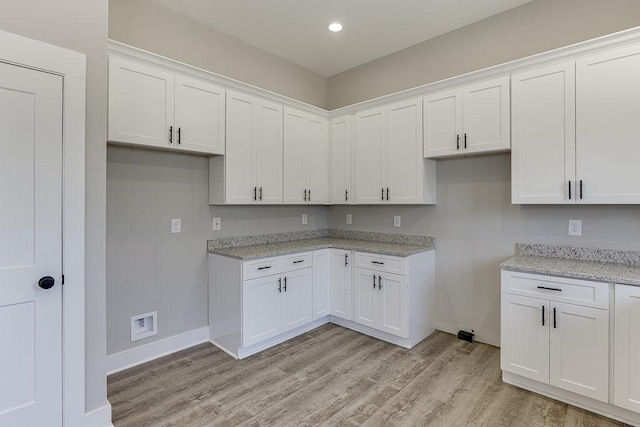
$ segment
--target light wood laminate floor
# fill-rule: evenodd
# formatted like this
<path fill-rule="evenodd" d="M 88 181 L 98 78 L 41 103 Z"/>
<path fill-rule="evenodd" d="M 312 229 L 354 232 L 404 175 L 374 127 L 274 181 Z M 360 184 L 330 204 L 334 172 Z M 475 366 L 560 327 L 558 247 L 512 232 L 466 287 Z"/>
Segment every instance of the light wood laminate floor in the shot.
<path fill-rule="evenodd" d="M 472 425 L 503 426 L 604 426 L 621 424 L 577 408 L 503 383 L 499 363 L 499 349 L 488 345 L 466 343 L 449 334 L 436 332 L 410 351 L 335 325 L 327 325 L 242 361 L 236 361 L 210 344 L 203 344 L 113 375 L 108 378 L 108 396 L 113 408 L 113 422 L 116 427 L 135 426 L 300 426 L 333 425 L 402 426 L 434 425 L 441 426 Z"/>

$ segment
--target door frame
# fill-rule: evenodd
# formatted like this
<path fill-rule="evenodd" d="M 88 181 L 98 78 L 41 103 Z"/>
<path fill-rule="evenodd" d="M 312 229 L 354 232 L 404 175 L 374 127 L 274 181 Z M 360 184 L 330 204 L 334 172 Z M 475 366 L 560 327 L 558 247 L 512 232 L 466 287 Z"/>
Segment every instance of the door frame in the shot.
<path fill-rule="evenodd" d="M 83 425 L 85 417 L 85 232 L 85 113 L 86 57 L 87 55 L 7 32 L 0 31 L 0 61 L 6 63 L 58 75 L 63 78 L 63 130 L 62 141 L 63 159 L 62 172 L 63 176 L 62 203 L 62 270 L 65 280 L 62 292 L 62 363 L 63 425 L 68 426 Z"/>

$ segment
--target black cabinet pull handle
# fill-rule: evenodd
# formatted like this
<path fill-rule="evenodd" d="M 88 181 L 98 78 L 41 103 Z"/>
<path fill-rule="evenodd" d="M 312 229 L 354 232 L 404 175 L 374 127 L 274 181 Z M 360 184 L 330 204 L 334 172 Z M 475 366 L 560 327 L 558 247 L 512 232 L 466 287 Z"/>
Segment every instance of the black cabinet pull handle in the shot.
<path fill-rule="evenodd" d="M 181 144 L 181 127 L 178 127 L 177 138 L 178 145 L 179 144 Z"/>
<path fill-rule="evenodd" d="M 579 187 L 580 195 L 580 199 L 583 199 L 583 182 L 584 181 L 580 180 L 579 185 L 580 189 Z"/>
<path fill-rule="evenodd" d="M 257 187 L 254 187 L 253 192 L 253 198 L 255 202 L 257 199 Z"/>
<path fill-rule="evenodd" d="M 384 265 L 384 262 L 376 261 L 371 261 L 372 264 Z"/>
<path fill-rule="evenodd" d="M 308 201 L 311 201 L 311 189 L 308 189 Z"/>
<path fill-rule="evenodd" d="M 263 187 L 260 187 L 259 190 L 259 200 L 262 201 L 263 199 Z"/>
<path fill-rule="evenodd" d="M 572 198 L 572 189 L 571 180 L 569 180 L 568 184 L 569 200 L 573 199 Z"/>
<path fill-rule="evenodd" d="M 460 148 L 460 136 L 461 135 L 457 134 L 457 141 L 456 139 L 457 150 L 461 149 Z"/>
<path fill-rule="evenodd" d="M 467 149 L 467 135 L 465 132 L 464 137 L 464 148 Z"/>
<path fill-rule="evenodd" d="M 345 267 L 348 266 L 348 254 L 345 253 Z"/>
<path fill-rule="evenodd" d="M 345 201 L 348 201 L 348 190 L 345 190 Z"/>
<path fill-rule="evenodd" d="M 169 143 L 173 143 L 173 126 L 170 126 L 169 131 Z"/>
<path fill-rule="evenodd" d="M 389 195 L 390 191 L 388 187 L 386 190 L 386 200 L 388 201 L 389 199 Z"/>
<path fill-rule="evenodd" d="M 378 276 L 378 289 L 381 290 L 382 288 L 382 280 L 381 276 Z"/>
<path fill-rule="evenodd" d="M 43 289 L 47 290 L 52 288 L 55 284 L 55 280 L 53 277 L 49 276 L 45 276 L 41 278 L 40 278 L 38 282 L 38 286 Z"/>
<path fill-rule="evenodd" d="M 292 262 L 294 263 L 292 264 L 296 264 L 304 262 L 304 260 L 297 260 Z"/>
<path fill-rule="evenodd" d="M 557 328 L 557 312 L 555 306 L 553 309 L 553 325 L 554 329 Z"/>
<path fill-rule="evenodd" d="M 537 289 L 540 289 L 553 291 L 562 292 L 562 289 L 558 288 L 547 287 L 543 286 L 537 286 Z"/>
<path fill-rule="evenodd" d="M 262 266 L 264 267 L 259 267 L 258 270 L 263 270 L 272 268 L 272 266 Z"/>
<path fill-rule="evenodd" d="M 542 309 L 542 326 L 545 326 L 545 307 L 543 304 Z"/>
<path fill-rule="evenodd" d="M 381 188 L 381 200 L 384 201 L 384 188 Z"/>
<path fill-rule="evenodd" d="M 282 280 L 280 277 L 278 280 L 278 290 L 280 294 L 282 292 L 282 288 L 281 283 L 282 285 Z"/>
<path fill-rule="evenodd" d="M 308 190 L 304 189 L 304 201 L 307 201 L 307 191 Z"/>
<path fill-rule="evenodd" d="M 284 277 L 284 290 L 286 293 L 287 289 L 287 279 L 288 278 Z"/>
<path fill-rule="evenodd" d="M 376 276 L 374 273 L 373 278 L 373 289 L 377 288 L 376 287 Z"/>

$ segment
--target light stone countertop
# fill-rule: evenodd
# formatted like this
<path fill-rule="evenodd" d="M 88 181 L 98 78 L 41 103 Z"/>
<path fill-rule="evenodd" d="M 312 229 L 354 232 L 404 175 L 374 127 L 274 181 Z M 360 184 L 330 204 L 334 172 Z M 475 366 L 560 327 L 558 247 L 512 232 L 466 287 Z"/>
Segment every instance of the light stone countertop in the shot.
<path fill-rule="evenodd" d="M 501 264 L 501 268 L 505 270 L 538 274 L 594 281 L 610 283 L 614 283 L 640 286 L 640 267 L 621 263 L 590 261 L 571 259 L 540 256 L 518 255 L 509 259 Z"/>
<path fill-rule="evenodd" d="M 373 241 L 359 240 L 330 237 L 321 237 L 276 243 L 220 248 L 209 248 L 208 252 L 245 261 L 297 253 L 328 248 L 350 250 L 394 256 L 405 257 L 418 253 L 434 250 L 433 240 L 424 244 L 408 244 Z"/>

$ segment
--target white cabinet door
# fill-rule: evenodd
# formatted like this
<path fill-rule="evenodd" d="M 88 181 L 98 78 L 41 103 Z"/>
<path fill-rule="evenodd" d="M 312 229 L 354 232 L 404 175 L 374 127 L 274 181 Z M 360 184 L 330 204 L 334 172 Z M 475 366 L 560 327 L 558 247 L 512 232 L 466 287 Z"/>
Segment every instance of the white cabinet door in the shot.
<path fill-rule="evenodd" d="M 356 200 L 358 204 L 379 204 L 383 202 L 386 184 L 386 138 L 387 116 L 385 107 L 356 113 L 356 144 L 355 148 L 356 168 Z"/>
<path fill-rule="evenodd" d="M 225 171 L 225 204 L 254 204 L 254 189 L 255 173 L 254 169 L 255 157 L 254 145 L 256 144 L 255 125 L 259 106 L 254 98 L 237 92 L 227 91 L 226 136 Z"/>
<path fill-rule="evenodd" d="M 304 162 L 306 187 L 308 190 L 308 197 L 307 201 L 313 204 L 327 204 L 329 200 L 328 189 L 328 146 L 327 139 L 328 125 L 325 119 L 311 115 L 307 115 L 305 122 L 305 157 Z"/>
<path fill-rule="evenodd" d="M 422 103 L 420 98 L 415 98 L 389 106 L 386 145 L 386 186 L 389 190 L 389 196 L 385 195 L 385 201 L 398 204 L 417 204 L 423 201 L 423 171 L 425 161 L 422 154 Z"/>
<path fill-rule="evenodd" d="M 463 88 L 463 124 L 464 134 L 461 139 L 461 147 L 467 153 L 509 150 L 511 144 L 510 137 L 510 105 L 509 76 L 492 81 L 481 83 Z"/>
<path fill-rule="evenodd" d="M 330 271 L 331 249 L 325 249 L 321 250 L 317 250 L 313 252 L 313 320 L 321 318 L 330 314 Z"/>
<path fill-rule="evenodd" d="M 282 190 L 283 176 L 282 170 L 283 136 L 283 110 L 282 105 L 260 100 L 256 127 L 255 172 L 256 176 L 254 185 L 257 189 L 257 202 L 263 204 L 283 204 Z"/>
<path fill-rule="evenodd" d="M 305 178 L 305 114 L 297 110 L 286 108 L 284 116 L 284 204 L 305 204 L 307 189 Z"/>
<path fill-rule="evenodd" d="M 638 141 L 640 128 L 640 45 L 634 45 L 577 60 L 576 66 L 576 81 L 577 149 L 576 154 L 578 187 L 582 182 L 582 191 L 577 203 L 612 204 L 640 204 L 640 169 L 637 164 L 640 154 L 640 145 Z"/>
<path fill-rule="evenodd" d="M 330 181 L 331 204 L 335 205 L 344 204 L 348 204 L 352 201 L 351 186 L 351 116 L 343 116 L 331 120 L 331 160 L 330 169 L 331 183 Z"/>
<path fill-rule="evenodd" d="M 454 155 L 460 152 L 463 129 L 462 89 L 451 90 L 453 91 L 441 92 L 423 97 L 424 109 L 424 118 L 423 122 L 424 130 L 424 157 L 431 158 Z"/>
<path fill-rule="evenodd" d="M 566 204 L 575 203 L 576 198 L 575 173 L 575 64 L 573 61 L 512 76 L 512 153 L 511 157 L 512 177 L 512 204 Z"/>
<path fill-rule="evenodd" d="M 407 278 L 396 274 L 378 274 L 379 309 L 378 310 L 379 323 L 378 328 L 383 331 L 405 338 L 409 338 L 408 329 Z"/>
<path fill-rule="evenodd" d="M 608 402 L 609 394 L 609 311 L 568 304 L 552 302 L 551 307 L 549 326 L 551 331 L 550 338 L 550 385 L 557 387 L 604 402 Z"/>
<path fill-rule="evenodd" d="M 281 305 L 282 299 L 280 276 L 274 275 L 266 277 L 243 281 L 242 308 L 242 346 L 246 347 L 269 338 L 277 335 L 282 332 L 281 323 Z"/>
<path fill-rule="evenodd" d="M 377 285 L 378 283 L 378 278 L 374 271 L 362 269 L 355 269 L 354 316 L 354 322 L 377 329 L 378 324 L 377 320 L 378 316 L 378 303 L 379 293 Z"/>
<path fill-rule="evenodd" d="M 352 320 L 351 311 L 352 290 L 351 281 L 351 252 L 346 250 L 330 249 L 329 280 L 329 288 L 331 315 L 348 320 Z"/>
<path fill-rule="evenodd" d="M 303 269 L 284 274 L 282 280 L 282 332 L 296 328 L 312 321 L 313 317 L 313 299 L 312 276 L 312 268 Z"/>
<path fill-rule="evenodd" d="M 224 154 L 225 150 L 225 88 L 201 80 L 179 75 L 175 75 L 175 121 L 176 133 L 175 137 L 176 147 L 182 150 L 214 154 Z"/>
<path fill-rule="evenodd" d="M 615 357 L 614 372 L 614 405 L 640 413 L 640 301 L 640 287 L 621 285 L 615 285 L 615 327 L 614 350 Z"/>
<path fill-rule="evenodd" d="M 165 148 L 169 148 L 175 145 L 176 132 L 173 128 L 174 107 L 174 74 L 116 57 L 109 57 L 109 108 L 108 141 L 119 142 Z"/>
<path fill-rule="evenodd" d="M 525 377 L 544 383 L 549 385 L 549 312 L 550 304 L 548 300 L 520 296 L 502 293 L 501 304 L 501 369 Z"/>

